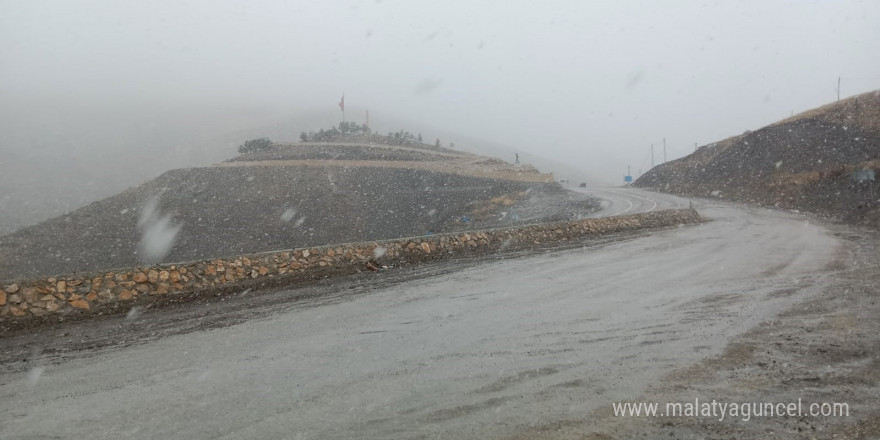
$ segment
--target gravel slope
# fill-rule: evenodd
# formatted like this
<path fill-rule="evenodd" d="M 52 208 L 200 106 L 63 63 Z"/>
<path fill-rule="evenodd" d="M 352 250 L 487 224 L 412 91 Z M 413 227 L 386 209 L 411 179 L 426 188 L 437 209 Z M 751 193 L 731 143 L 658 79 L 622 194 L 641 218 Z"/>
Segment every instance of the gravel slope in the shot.
<path fill-rule="evenodd" d="M 880 92 L 871 92 L 813 110 L 752 132 L 701 147 L 693 154 L 655 167 L 635 181 L 635 186 L 652 188 L 671 193 L 702 197 L 715 197 L 816 213 L 839 218 L 852 223 L 865 223 L 880 227 L 880 188 L 872 189 L 870 184 L 855 182 L 851 177 L 853 170 L 872 168 L 880 179 Z"/>
<path fill-rule="evenodd" d="M 145 229 L 138 224 L 143 209 L 151 198 L 158 197 L 158 217 L 169 215 L 169 227 L 180 226 L 180 232 L 163 261 L 176 262 L 298 247 L 423 235 L 436 232 L 513 224 L 515 219 L 498 220 L 509 207 L 491 200 L 507 197 L 525 208 L 547 196 L 548 201 L 519 219 L 535 221 L 588 214 L 599 206 L 593 199 L 577 196 L 567 197 L 557 184 L 518 182 L 402 168 L 314 166 L 250 166 L 245 167 L 216 167 L 173 170 L 145 184 L 64 215 L 0 238 L 0 279 L 4 279 L 130 266 L 146 262 L 140 245 Z"/>

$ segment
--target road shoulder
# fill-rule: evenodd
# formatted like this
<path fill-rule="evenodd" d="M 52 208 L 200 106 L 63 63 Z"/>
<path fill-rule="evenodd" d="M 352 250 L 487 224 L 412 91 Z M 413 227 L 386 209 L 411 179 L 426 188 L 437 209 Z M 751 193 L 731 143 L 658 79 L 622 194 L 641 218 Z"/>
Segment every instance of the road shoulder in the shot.
<path fill-rule="evenodd" d="M 724 421 L 712 416 L 690 417 L 622 417 L 614 415 L 611 403 L 582 420 L 559 421 L 533 429 L 517 438 L 587 439 L 660 438 L 804 438 L 871 439 L 880 438 L 880 355 L 876 350 L 880 345 L 880 299 L 877 295 L 880 284 L 880 231 L 841 225 L 828 225 L 829 229 L 847 245 L 827 266 L 832 271 L 824 282 L 820 294 L 796 305 L 772 319 L 731 340 L 722 353 L 668 373 L 660 382 L 649 387 L 636 401 L 643 402 L 675 403 L 716 400 L 720 403 L 787 403 L 800 401 L 805 412 L 812 403 L 845 403 L 848 407 L 849 417 L 829 417 L 805 415 L 773 417 L 726 417 Z"/>

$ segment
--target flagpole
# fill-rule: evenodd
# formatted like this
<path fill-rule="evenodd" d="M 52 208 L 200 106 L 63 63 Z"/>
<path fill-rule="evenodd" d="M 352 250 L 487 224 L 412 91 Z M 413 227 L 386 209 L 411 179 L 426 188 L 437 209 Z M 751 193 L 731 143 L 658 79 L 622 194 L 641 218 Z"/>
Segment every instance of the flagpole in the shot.
<path fill-rule="evenodd" d="M 345 120 L 345 113 L 344 96 L 344 92 L 341 99 L 339 105 L 342 112 L 342 121 L 344 124 Z"/>

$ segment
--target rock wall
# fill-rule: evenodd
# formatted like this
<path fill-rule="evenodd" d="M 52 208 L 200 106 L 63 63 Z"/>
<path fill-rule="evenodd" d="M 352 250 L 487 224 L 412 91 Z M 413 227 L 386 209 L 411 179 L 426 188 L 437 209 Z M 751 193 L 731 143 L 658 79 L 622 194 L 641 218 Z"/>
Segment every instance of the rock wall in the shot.
<path fill-rule="evenodd" d="M 91 315 L 123 312 L 135 305 L 149 303 L 164 299 L 183 301 L 209 292 L 219 294 L 253 288 L 282 286 L 333 276 L 380 269 L 384 266 L 399 266 L 472 255 L 519 250 L 592 236 L 649 228 L 666 227 L 703 221 L 694 209 L 683 209 L 622 216 L 427 236 L 289 250 L 176 264 L 165 264 L 86 274 L 65 275 L 3 283 L 0 292 L 0 328 L 7 329 L 42 321 L 55 322 Z"/>

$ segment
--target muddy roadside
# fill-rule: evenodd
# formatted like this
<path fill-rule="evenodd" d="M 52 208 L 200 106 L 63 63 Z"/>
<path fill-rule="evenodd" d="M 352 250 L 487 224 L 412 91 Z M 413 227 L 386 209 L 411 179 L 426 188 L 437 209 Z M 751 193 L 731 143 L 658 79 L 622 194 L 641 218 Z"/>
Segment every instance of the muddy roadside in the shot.
<path fill-rule="evenodd" d="M 530 430 L 515 438 L 593 439 L 667 438 L 736 439 L 790 438 L 795 439 L 880 439 L 880 290 L 880 230 L 839 225 L 827 225 L 846 245 L 827 266 L 830 272 L 819 295 L 796 305 L 776 317 L 733 339 L 721 354 L 671 372 L 631 402 L 659 402 L 659 412 L 665 412 L 666 403 L 716 402 L 723 403 L 781 403 L 800 402 L 798 415 L 733 417 L 728 414 L 722 421 L 719 416 L 672 417 L 665 415 L 653 417 L 615 416 L 612 401 L 584 418 L 553 422 Z M 813 416 L 808 414 L 812 403 L 845 403 L 849 416 Z"/>

